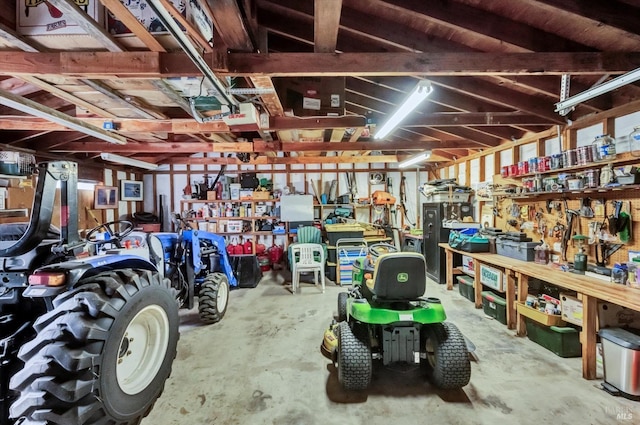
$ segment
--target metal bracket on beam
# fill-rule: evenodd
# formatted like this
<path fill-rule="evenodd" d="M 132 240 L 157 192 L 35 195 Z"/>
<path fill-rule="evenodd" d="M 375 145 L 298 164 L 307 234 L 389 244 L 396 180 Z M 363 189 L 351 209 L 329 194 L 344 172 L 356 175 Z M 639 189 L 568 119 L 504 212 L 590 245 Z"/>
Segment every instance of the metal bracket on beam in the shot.
<path fill-rule="evenodd" d="M 561 78 L 560 97 L 561 102 L 565 100 L 569 97 L 570 89 L 570 74 L 563 74 Z M 564 116 L 568 115 L 571 111 L 575 109 L 575 107 L 571 107 L 569 108 L 565 108 L 557 112 L 561 115 Z"/>

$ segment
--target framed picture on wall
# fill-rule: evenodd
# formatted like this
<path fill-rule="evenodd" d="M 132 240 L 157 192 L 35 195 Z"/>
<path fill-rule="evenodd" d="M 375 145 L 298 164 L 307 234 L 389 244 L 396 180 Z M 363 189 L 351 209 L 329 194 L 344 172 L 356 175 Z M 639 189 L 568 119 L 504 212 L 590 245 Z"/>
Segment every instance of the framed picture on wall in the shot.
<path fill-rule="evenodd" d="M 94 209 L 112 209 L 117 208 L 118 200 L 118 188 L 110 186 L 95 186 L 94 199 Z"/>
<path fill-rule="evenodd" d="M 129 180 L 120 180 L 120 185 L 121 201 L 143 201 L 143 182 L 139 181 Z"/>

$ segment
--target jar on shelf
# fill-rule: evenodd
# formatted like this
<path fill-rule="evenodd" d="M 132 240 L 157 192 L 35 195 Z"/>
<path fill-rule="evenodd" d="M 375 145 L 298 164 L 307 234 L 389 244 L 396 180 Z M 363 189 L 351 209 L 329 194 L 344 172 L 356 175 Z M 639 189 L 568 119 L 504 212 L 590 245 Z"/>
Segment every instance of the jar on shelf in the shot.
<path fill-rule="evenodd" d="M 593 160 L 598 161 L 611 160 L 616 158 L 616 154 L 615 141 L 611 136 L 607 135 L 601 135 L 596 137 L 592 145 L 592 146 L 596 146 L 592 150 L 592 152 L 595 152 L 598 157 Z"/>
<path fill-rule="evenodd" d="M 640 157 L 640 126 L 636 126 L 633 130 L 629 135 L 630 151 L 633 157 Z"/>

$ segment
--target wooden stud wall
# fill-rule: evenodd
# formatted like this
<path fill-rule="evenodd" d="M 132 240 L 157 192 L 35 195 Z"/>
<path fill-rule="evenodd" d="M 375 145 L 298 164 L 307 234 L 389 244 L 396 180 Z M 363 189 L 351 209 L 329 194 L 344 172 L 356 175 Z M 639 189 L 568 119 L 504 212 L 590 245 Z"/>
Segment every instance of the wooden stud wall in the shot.
<path fill-rule="evenodd" d="M 458 176 L 458 165 L 465 162 L 468 173 L 471 160 L 480 157 L 480 181 L 488 179 L 484 174 L 484 158 L 490 154 L 494 153 L 494 184 L 500 182 L 521 185 L 523 180 L 517 177 L 513 179 L 503 179 L 500 175 L 500 152 L 506 149 L 512 149 L 513 163 L 520 162 L 520 146 L 531 143 L 536 143 L 537 156 L 543 156 L 545 140 L 559 135 L 562 141 L 561 150 L 575 149 L 577 142 L 577 130 L 602 122 L 604 133 L 615 137 L 615 118 L 640 111 L 640 101 L 635 101 L 626 105 L 604 112 L 589 116 L 568 126 L 552 129 L 526 137 L 518 141 L 487 149 L 451 163 L 443 164 L 440 169 L 434 170 L 434 174 L 440 174 L 440 170 L 454 165 L 454 176 Z M 593 193 L 591 206 L 595 209 L 596 199 L 607 200 L 607 215 L 611 214 L 613 210 L 612 201 L 619 200 L 630 203 L 630 209 L 632 220 L 632 238 L 612 255 L 607 263 L 609 267 L 615 263 L 628 261 L 628 250 L 640 250 L 640 196 L 637 195 L 640 185 L 620 189 L 611 189 L 601 192 Z M 549 226 L 554 227 L 558 215 L 555 211 L 550 214 L 546 212 L 546 202 L 549 198 L 559 202 L 566 197 L 569 209 L 580 209 L 583 195 L 568 194 L 553 196 L 555 195 L 543 195 L 513 200 L 521 206 L 528 205 L 544 212 L 543 217 Z M 496 206 L 502 217 L 496 217 L 495 226 L 506 230 L 519 230 L 509 227 L 507 222 L 509 218 L 507 208 L 512 201 L 508 198 L 501 199 L 496 197 Z M 588 236 L 589 222 L 596 220 L 601 221 L 605 218 L 601 215 L 591 219 L 579 217 L 574 226 L 574 233 L 580 233 Z M 589 263 L 595 263 L 595 245 L 584 244 Z M 567 261 L 573 261 L 573 257 L 577 250 L 577 244 L 571 241 L 567 250 Z M 541 239 L 536 228 L 532 231 L 525 232 L 536 241 Z M 481 201 L 475 206 L 479 217 L 482 205 L 493 203 Z M 545 235 L 544 240 L 552 247 L 555 239 Z M 562 204 L 563 218 L 559 221 L 566 225 L 566 216 Z M 631 160 L 626 163 L 640 167 L 640 157 L 636 164 Z M 602 165 L 594 164 L 593 168 L 601 169 Z"/>

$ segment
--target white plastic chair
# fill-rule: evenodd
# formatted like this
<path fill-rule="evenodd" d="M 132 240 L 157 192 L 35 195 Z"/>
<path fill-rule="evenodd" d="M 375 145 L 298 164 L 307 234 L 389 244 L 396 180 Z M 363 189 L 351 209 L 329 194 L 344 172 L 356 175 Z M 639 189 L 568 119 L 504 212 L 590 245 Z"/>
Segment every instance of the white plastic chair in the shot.
<path fill-rule="evenodd" d="M 306 272 L 314 272 L 314 284 L 318 286 L 318 274 L 320 275 L 320 279 L 322 286 L 322 292 L 325 293 L 325 257 L 323 245 L 315 243 L 297 243 L 292 248 L 292 293 L 295 294 L 300 282 L 300 274 Z"/>

